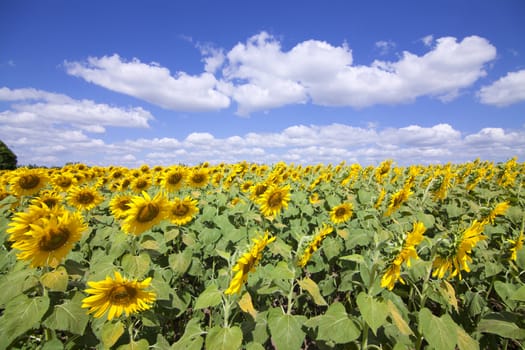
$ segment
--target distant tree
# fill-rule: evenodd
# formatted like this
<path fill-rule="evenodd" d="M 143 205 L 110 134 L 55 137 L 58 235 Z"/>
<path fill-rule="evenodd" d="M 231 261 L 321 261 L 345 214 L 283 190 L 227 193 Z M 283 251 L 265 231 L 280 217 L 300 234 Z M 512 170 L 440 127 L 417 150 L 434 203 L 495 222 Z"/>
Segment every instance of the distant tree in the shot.
<path fill-rule="evenodd" d="M 16 169 L 17 165 L 17 157 L 0 139 L 0 170 L 12 170 Z"/>

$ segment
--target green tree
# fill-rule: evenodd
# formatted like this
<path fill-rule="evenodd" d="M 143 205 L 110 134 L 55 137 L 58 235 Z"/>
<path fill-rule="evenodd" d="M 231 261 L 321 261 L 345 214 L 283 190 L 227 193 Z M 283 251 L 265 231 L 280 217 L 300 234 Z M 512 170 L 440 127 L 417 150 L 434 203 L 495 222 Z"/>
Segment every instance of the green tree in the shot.
<path fill-rule="evenodd" d="M 17 157 L 0 139 L 0 170 L 12 170 L 16 169 L 17 163 Z"/>

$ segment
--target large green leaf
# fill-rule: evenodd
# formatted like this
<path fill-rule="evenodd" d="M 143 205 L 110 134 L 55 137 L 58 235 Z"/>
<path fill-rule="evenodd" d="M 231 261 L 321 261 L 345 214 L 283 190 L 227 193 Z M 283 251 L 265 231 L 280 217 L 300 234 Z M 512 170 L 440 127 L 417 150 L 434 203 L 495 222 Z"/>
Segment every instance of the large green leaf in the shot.
<path fill-rule="evenodd" d="M 525 339 L 525 329 L 518 327 L 518 325 L 512 322 L 507 321 L 498 319 L 487 319 L 485 318 L 480 321 L 477 328 L 478 332 L 495 334 L 505 338 L 509 338 L 521 340 Z"/>
<path fill-rule="evenodd" d="M 77 291 L 71 300 L 66 300 L 63 304 L 55 305 L 54 309 L 50 316 L 43 323 L 46 327 L 57 330 L 68 331 L 75 334 L 82 335 L 89 320 L 89 316 L 87 314 L 87 309 L 81 308 L 82 300 L 85 296 L 81 293 Z"/>
<path fill-rule="evenodd" d="M 361 332 L 347 314 L 344 306 L 341 302 L 336 302 L 331 304 L 324 315 L 314 317 L 305 322 L 305 326 L 310 327 L 308 328 L 318 327 L 318 338 L 321 340 L 332 341 L 338 344 L 348 343 L 360 337 Z"/>
<path fill-rule="evenodd" d="M 0 294 L 0 307 L 4 306 L 10 301 L 27 290 L 37 285 L 39 282 L 38 278 L 35 275 L 35 271 L 27 268 L 23 268 L 23 269 L 15 271 L 10 272 L 0 277 L 0 291 L 2 291 Z"/>
<path fill-rule="evenodd" d="M 50 301 L 48 297 L 43 296 L 30 298 L 23 294 L 21 294 L 9 302 L 6 306 L 0 319 L 0 349 L 5 349 L 15 339 L 29 330 L 38 326 L 42 318 L 49 308 Z"/>
<path fill-rule="evenodd" d="M 451 349 L 455 349 L 458 339 L 456 327 L 454 326 L 453 321 L 435 316 L 431 312 L 428 308 L 423 308 L 419 313 L 419 328 L 425 338 L 431 347 L 444 350 Z"/>
<path fill-rule="evenodd" d="M 280 308 L 273 308 L 269 310 L 268 319 L 268 324 L 272 340 L 278 350 L 295 350 L 300 348 L 305 336 L 305 332 L 301 328 L 306 318 L 302 316 L 284 314 Z"/>
<path fill-rule="evenodd" d="M 206 349 L 221 350 L 233 350 L 238 349 L 241 347 L 243 336 L 242 331 L 239 327 L 235 326 L 227 328 L 216 326 L 209 330 L 205 340 Z"/>
<path fill-rule="evenodd" d="M 141 339 L 137 341 L 132 340 L 130 343 L 122 345 L 117 348 L 117 350 L 148 350 L 149 348 L 149 344 L 147 340 L 145 339 Z"/>
<path fill-rule="evenodd" d="M 217 284 L 211 284 L 200 294 L 195 303 L 194 308 L 198 309 L 210 307 L 218 305 L 222 299 L 222 292 L 218 288 Z"/>
<path fill-rule="evenodd" d="M 151 260 L 150 256 L 146 253 L 141 253 L 140 255 L 136 255 L 128 254 L 124 255 L 122 259 L 122 267 L 127 277 L 131 278 L 141 279 L 150 269 Z"/>
<path fill-rule="evenodd" d="M 169 264 L 173 271 L 181 275 L 187 271 L 190 265 L 192 260 L 192 256 L 193 252 L 191 248 L 187 248 L 183 251 L 178 253 L 174 253 L 169 255 Z"/>
<path fill-rule="evenodd" d="M 102 326 L 100 334 L 100 339 L 102 343 L 105 348 L 111 348 L 119 339 L 124 333 L 125 329 L 123 324 L 119 321 L 115 322 L 108 321 Z"/>
<path fill-rule="evenodd" d="M 172 345 L 171 350 L 201 350 L 204 343 L 204 340 L 202 336 L 203 332 L 200 327 L 198 318 L 192 318 L 187 324 L 183 335 L 177 342 Z"/>
<path fill-rule="evenodd" d="M 372 331 L 376 334 L 378 328 L 385 324 L 389 312 L 388 307 L 386 303 L 378 300 L 367 294 L 362 291 L 357 297 L 356 301 L 362 316 L 369 326 Z"/>
<path fill-rule="evenodd" d="M 58 268 L 52 271 L 46 273 L 41 276 L 40 280 L 43 285 L 47 288 L 53 291 L 65 292 L 67 288 L 68 284 L 68 274 L 64 266 L 59 266 Z"/>

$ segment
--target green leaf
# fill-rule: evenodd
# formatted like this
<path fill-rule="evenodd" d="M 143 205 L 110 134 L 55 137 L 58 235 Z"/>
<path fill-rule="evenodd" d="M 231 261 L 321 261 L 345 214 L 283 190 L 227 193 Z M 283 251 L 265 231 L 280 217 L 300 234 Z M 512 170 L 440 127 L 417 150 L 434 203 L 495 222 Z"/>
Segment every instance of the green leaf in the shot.
<path fill-rule="evenodd" d="M 40 280 L 43 286 L 47 288 L 52 291 L 65 292 L 67 288 L 68 284 L 68 274 L 64 266 L 60 266 L 53 271 L 51 271 L 46 273 L 41 276 Z"/>
<path fill-rule="evenodd" d="M 525 301 L 525 286 L 521 286 L 521 287 L 511 294 L 510 299 L 520 301 Z"/>
<path fill-rule="evenodd" d="M 251 343 L 246 344 L 246 350 L 264 350 L 264 348 L 261 344 L 254 342 L 249 342 Z"/>
<path fill-rule="evenodd" d="M 84 331 L 89 320 L 89 317 L 87 313 L 87 309 L 83 309 L 81 306 L 84 296 L 81 292 L 77 292 L 71 300 L 66 300 L 63 304 L 55 305 L 54 309 L 50 316 L 42 323 L 47 327 L 56 330 L 68 331 L 69 332 L 80 335 L 84 334 Z"/>
<path fill-rule="evenodd" d="M 480 332 L 485 333 L 495 334 L 505 338 L 509 338 L 516 339 L 520 340 L 525 339 L 525 329 L 520 328 L 514 323 L 502 320 L 496 319 L 483 319 L 479 322 L 477 330 Z"/>
<path fill-rule="evenodd" d="M 240 328 L 236 326 L 226 328 L 215 326 L 209 330 L 208 335 L 207 333 L 205 344 L 207 349 L 222 350 L 229 350 L 238 349 L 241 347 L 243 336 L 242 332 Z"/>
<path fill-rule="evenodd" d="M 109 348 L 113 346 L 118 340 L 124 332 L 124 326 L 122 322 L 118 321 L 114 323 L 108 320 L 102 327 L 101 331 L 100 338 L 105 348 Z"/>
<path fill-rule="evenodd" d="M 201 329 L 197 318 L 191 318 L 187 324 L 183 335 L 177 342 L 172 345 L 172 350 L 201 350 L 205 341 L 201 335 L 204 333 Z"/>
<path fill-rule="evenodd" d="M 306 277 L 301 280 L 298 280 L 298 284 L 310 294 L 316 304 L 319 305 L 323 306 L 327 305 L 327 303 L 321 294 L 318 286 L 314 281 L 307 277 Z"/>
<path fill-rule="evenodd" d="M 218 286 L 214 284 L 211 284 L 200 294 L 195 303 L 194 308 L 199 309 L 205 308 L 218 305 L 222 299 L 222 292 L 218 290 Z"/>
<path fill-rule="evenodd" d="M 6 306 L 0 319 L 0 332 L 3 336 L 0 337 L 0 349 L 4 349 L 15 339 L 29 330 L 38 326 L 42 318 L 47 311 L 50 303 L 49 298 L 44 296 L 40 297 L 34 297 L 30 298 L 23 294 L 21 294 L 9 302 Z"/>
<path fill-rule="evenodd" d="M 397 308 L 394 303 L 390 300 L 388 300 L 387 303 L 388 310 L 391 317 L 393 323 L 397 328 L 400 332 L 401 334 L 409 336 L 414 334 L 413 333 L 413 332 L 408 324 L 403 317 L 401 313 Z"/>
<path fill-rule="evenodd" d="M 184 274 L 188 269 L 191 264 L 193 252 L 191 248 L 186 248 L 183 252 L 176 253 L 169 255 L 169 265 L 173 271 L 179 274 Z"/>
<path fill-rule="evenodd" d="M 9 272 L 6 275 L 0 276 L 0 289 L 3 293 L 0 293 L 0 307 L 4 306 L 13 299 L 17 296 L 21 294 L 25 291 L 39 284 L 38 278 L 34 275 L 35 271 L 33 269 L 23 268 L 21 270 Z"/>
<path fill-rule="evenodd" d="M 374 334 L 377 334 L 377 329 L 386 323 L 386 318 L 389 312 L 388 307 L 384 301 L 380 301 L 375 299 L 371 296 L 363 292 L 361 292 L 357 297 L 356 301 L 362 315 L 364 319 L 370 327 Z"/>
<path fill-rule="evenodd" d="M 118 347 L 117 350 L 148 350 L 149 348 L 149 344 L 147 340 L 145 339 L 140 339 L 139 341 L 135 341 L 133 340 L 129 343 Z"/>
<path fill-rule="evenodd" d="M 126 274 L 130 278 L 135 278 L 139 279 L 143 277 L 147 272 L 149 272 L 151 260 L 150 256 L 146 253 L 142 252 L 139 256 L 128 254 L 124 255 L 122 259 L 122 267 Z"/>
<path fill-rule="evenodd" d="M 283 279 L 288 280 L 293 279 L 295 275 L 293 271 L 289 268 L 288 264 L 284 261 L 279 261 L 276 266 L 271 269 L 270 271 L 270 275 L 272 279 L 276 279 L 280 280 Z"/>
<path fill-rule="evenodd" d="M 282 350 L 293 350 L 300 349 L 302 343 L 305 337 L 305 333 L 301 328 L 306 318 L 302 316 L 283 314 L 282 310 L 278 308 L 273 308 L 269 310 L 268 321 L 268 325 L 272 339 L 277 349 Z"/>
<path fill-rule="evenodd" d="M 459 350 L 479 350 L 479 343 L 474 339 L 462 328 L 458 326 L 457 331 L 458 343 L 457 343 Z"/>
<path fill-rule="evenodd" d="M 420 211 L 415 216 L 418 221 L 422 222 L 426 229 L 429 229 L 433 227 L 435 223 L 435 218 L 434 216 L 430 214 L 426 214 Z"/>
<path fill-rule="evenodd" d="M 344 306 L 341 302 L 336 302 L 331 304 L 324 315 L 314 317 L 305 322 L 305 326 L 310 327 L 308 328 L 318 327 L 318 338 L 321 340 L 332 341 L 338 344 L 344 344 L 359 338 L 361 332 L 347 314 Z"/>
<path fill-rule="evenodd" d="M 438 349 L 455 349 L 457 342 L 457 329 L 450 323 L 441 318 L 434 316 L 428 308 L 422 308 L 419 313 L 419 327 L 423 335 L 431 347 Z"/>
<path fill-rule="evenodd" d="M 338 258 L 341 260 L 345 260 L 354 262 L 359 263 L 360 263 L 364 262 L 364 259 L 362 255 L 358 254 L 350 254 L 352 255 L 348 255 L 344 256 Z"/>

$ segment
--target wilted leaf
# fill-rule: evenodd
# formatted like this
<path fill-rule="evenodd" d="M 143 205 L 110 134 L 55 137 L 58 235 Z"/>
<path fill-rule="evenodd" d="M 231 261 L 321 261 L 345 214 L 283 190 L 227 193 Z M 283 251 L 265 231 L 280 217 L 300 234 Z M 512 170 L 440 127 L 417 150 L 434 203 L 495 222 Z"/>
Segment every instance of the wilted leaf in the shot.
<path fill-rule="evenodd" d="M 247 292 L 246 291 L 238 302 L 239 306 L 243 312 L 249 313 L 255 320 L 257 316 L 257 312 L 254 307 L 252 301 L 251 295 Z"/>
<path fill-rule="evenodd" d="M 387 303 L 388 310 L 392 320 L 394 324 L 400 332 L 401 334 L 409 336 L 414 334 L 413 333 L 413 332 L 395 305 L 392 301 L 388 300 Z"/>
<path fill-rule="evenodd" d="M 309 293 L 316 304 L 319 305 L 324 306 L 328 304 L 321 294 L 318 286 L 314 281 L 307 277 L 306 277 L 301 280 L 298 280 L 298 284 Z"/>
<path fill-rule="evenodd" d="M 52 271 L 46 273 L 42 275 L 40 281 L 44 286 L 52 291 L 65 292 L 67 288 L 68 284 L 68 274 L 64 266 L 60 266 Z"/>

